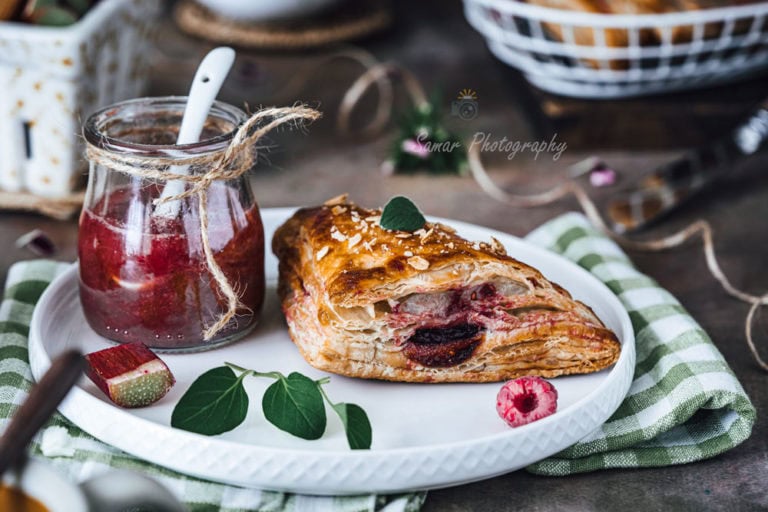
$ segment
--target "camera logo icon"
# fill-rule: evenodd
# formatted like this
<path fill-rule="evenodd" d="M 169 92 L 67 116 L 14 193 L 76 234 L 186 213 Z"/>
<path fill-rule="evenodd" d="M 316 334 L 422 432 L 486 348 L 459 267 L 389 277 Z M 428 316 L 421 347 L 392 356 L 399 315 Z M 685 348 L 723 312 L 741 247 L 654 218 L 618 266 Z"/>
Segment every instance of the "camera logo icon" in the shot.
<path fill-rule="evenodd" d="M 463 120 L 471 120 L 477 117 L 479 110 L 477 99 L 477 94 L 471 89 L 464 89 L 459 92 L 457 100 L 451 102 L 451 116 L 458 117 Z"/>

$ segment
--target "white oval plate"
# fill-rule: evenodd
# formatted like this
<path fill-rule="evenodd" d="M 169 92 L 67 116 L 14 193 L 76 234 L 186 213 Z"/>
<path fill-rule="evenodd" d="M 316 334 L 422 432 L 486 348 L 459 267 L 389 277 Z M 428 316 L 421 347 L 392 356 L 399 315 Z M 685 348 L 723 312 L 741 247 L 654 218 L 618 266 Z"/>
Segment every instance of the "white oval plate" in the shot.
<path fill-rule="evenodd" d="M 545 419 L 511 430 L 495 412 L 495 396 L 501 384 L 412 384 L 359 380 L 334 375 L 326 389 L 332 400 L 357 403 L 367 411 L 373 427 L 373 447 L 367 451 L 349 451 L 339 419 L 329 409 L 327 431 L 321 440 L 305 441 L 277 430 L 262 417 L 261 395 L 272 379 L 246 379 L 251 406 L 246 421 L 237 429 L 214 438 L 170 428 L 172 408 L 197 375 L 226 361 L 257 370 L 298 371 L 317 379 L 326 374 L 308 366 L 290 341 L 276 296 L 277 260 L 267 249 L 267 299 L 261 323 L 251 335 L 236 343 L 209 352 L 162 356 L 178 380 L 168 396 L 148 408 L 127 410 L 116 407 L 85 377 L 59 407 L 63 414 L 88 433 L 135 456 L 190 475 L 235 485 L 316 494 L 380 493 L 443 487 L 484 479 L 524 467 L 564 449 L 598 428 L 618 407 L 631 383 L 635 357 L 634 337 L 628 314 L 612 292 L 588 272 L 559 256 L 504 233 L 464 223 L 444 220 L 469 239 L 487 241 L 492 235 L 503 243 L 511 255 L 536 267 L 594 309 L 598 316 L 617 334 L 623 346 L 620 358 L 612 368 L 593 374 L 552 379 L 559 395 L 558 411 Z M 78 298 L 77 269 L 75 265 L 52 283 L 41 298 L 32 318 L 30 337 L 30 358 L 33 375 L 38 380 L 56 355 L 71 346 L 88 353 L 111 345 L 87 327 Z M 263 209 L 262 213 L 267 241 L 294 209 Z"/>

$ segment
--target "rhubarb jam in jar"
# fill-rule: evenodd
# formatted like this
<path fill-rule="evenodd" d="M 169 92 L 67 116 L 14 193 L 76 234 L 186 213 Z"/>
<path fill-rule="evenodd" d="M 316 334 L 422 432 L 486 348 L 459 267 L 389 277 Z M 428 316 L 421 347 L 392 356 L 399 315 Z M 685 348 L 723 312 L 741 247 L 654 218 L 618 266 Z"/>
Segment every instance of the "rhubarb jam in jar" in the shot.
<path fill-rule="evenodd" d="M 212 170 L 228 171 L 227 166 L 253 166 L 253 147 L 238 146 L 239 157 L 223 159 L 246 114 L 239 109 L 219 102 L 213 104 L 198 143 L 175 144 L 186 102 L 184 97 L 138 99 L 115 104 L 91 115 L 83 129 L 91 170 L 79 227 L 79 273 L 80 299 L 87 322 L 99 335 L 117 342 L 139 342 L 164 351 L 194 351 L 212 348 L 237 339 L 248 333 L 257 323 L 265 294 L 264 257 L 264 232 L 258 208 L 245 173 L 234 173 L 207 180 Z"/>

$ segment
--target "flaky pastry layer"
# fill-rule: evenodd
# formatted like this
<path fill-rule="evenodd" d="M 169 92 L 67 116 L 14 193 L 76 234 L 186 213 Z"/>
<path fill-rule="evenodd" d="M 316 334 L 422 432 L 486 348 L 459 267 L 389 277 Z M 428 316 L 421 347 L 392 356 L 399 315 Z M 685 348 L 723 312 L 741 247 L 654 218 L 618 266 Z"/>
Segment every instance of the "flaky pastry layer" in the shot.
<path fill-rule="evenodd" d="M 319 369 L 348 376 L 412 382 L 479 382 L 498 381 L 525 375 L 549 377 L 598 371 L 616 362 L 621 348 L 617 339 L 587 307 L 535 269 L 508 256 L 499 242 L 470 242 L 458 236 L 450 227 L 431 222 L 415 233 L 385 230 L 379 226 L 380 210 L 367 210 L 342 199 L 319 207 L 301 209 L 275 232 L 272 249 L 279 259 L 279 293 L 291 337 L 307 361 Z"/>

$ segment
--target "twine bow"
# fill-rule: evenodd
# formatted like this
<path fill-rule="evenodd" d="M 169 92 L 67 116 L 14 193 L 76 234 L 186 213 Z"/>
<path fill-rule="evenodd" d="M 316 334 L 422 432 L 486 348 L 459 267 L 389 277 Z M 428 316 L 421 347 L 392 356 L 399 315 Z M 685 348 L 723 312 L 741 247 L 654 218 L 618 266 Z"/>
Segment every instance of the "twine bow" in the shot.
<path fill-rule="evenodd" d="M 182 193 L 161 199 L 155 199 L 154 204 L 178 200 L 197 195 L 201 235 L 207 267 L 227 301 L 227 311 L 221 314 L 213 325 L 209 326 L 203 333 L 204 340 L 209 341 L 229 323 L 243 306 L 239 296 L 214 258 L 208 234 L 207 190 L 214 181 L 236 179 L 250 170 L 256 154 L 249 149 L 267 133 L 280 126 L 291 123 L 298 125 L 307 121 L 314 121 L 321 117 L 321 113 L 302 104 L 289 107 L 260 109 L 240 126 L 225 151 L 204 154 L 182 158 L 162 157 L 139 157 L 114 152 L 88 144 L 86 151 L 87 158 L 93 163 L 128 175 L 165 182 L 177 180 L 190 184 Z M 171 167 L 194 166 L 201 167 L 209 166 L 210 170 L 201 174 L 183 174 L 169 171 Z M 267 118 L 272 120 L 262 125 Z"/>

